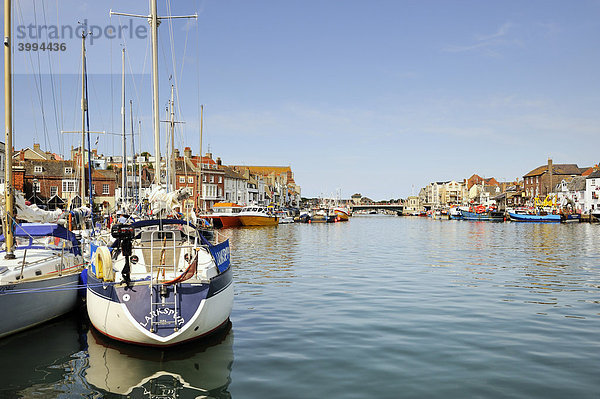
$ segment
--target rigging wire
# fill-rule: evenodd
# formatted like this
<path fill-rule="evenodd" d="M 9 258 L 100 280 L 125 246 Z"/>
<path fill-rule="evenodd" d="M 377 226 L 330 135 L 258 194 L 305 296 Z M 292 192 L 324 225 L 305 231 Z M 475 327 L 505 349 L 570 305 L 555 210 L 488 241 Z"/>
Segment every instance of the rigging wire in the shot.
<path fill-rule="evenodd" d="M 41 64 L 40 53 L 38 50 L 37 55 L 38 76 L 39 80 L 39 84 L 40 90 L 39 89 L 40 103 L 40 107 L 42 118 L 42 124 L 44 135 L 45 145 L 47 149 L 49 144 L 49 139 L 46 119 L 44 107 L 44 102 L 43 85 L 41 71 Z M 37 22 L 37 10 L 35 5 L 36 1 L 32 1 L 33 9 L 34 25 L 39 26 Z"/>
<path fill-rule="evenodd" d="M 25 60 L 24 64 L 27 69 L 27 75 L 34 75 L 34 69 L 32 56 L 30 51 L 27 57 L 24 53 L 23 56 Z M 38 114 L 36 113 L 34 105 L 34 96 L 30 97 L 31 112 L 35 133 L 38 129 L 37 122 L 37 118 L 34 116 Z M 39 92 L 37 79 L 26 79 L 29 87 L 29 92 Z M 24 23 L 24 19 L 20 3 L 17 3 L 17 6 L 19 22 Z M 14 117 L 13 117 L 13 137 L 16 130 L 16 121 Z M 13 58 L 12 56 L 13 64 L 13 71 L 14 69 L 14 56 L 15 46 L 12 46 Z M 14 97 L 17 90 L 13 90 L 13 96 L 12 100 L 14 105 Z M 14 73 L 11 78 L 14 86 Z M 14 114 L 15 107 L 13 107 L 13 116 Z M 32 88 L 32 80 L 33 82 L 34 88 Z M 31 71 L 29 70 L 29 66 L 31 66 Z M 17 17 L 14 15 L 13 19 Z M 27 62 L 29 57 L 29 63 Z"/>
<path fill-rule="evenodd" d="M 60 131 L 59 127 L 58 118 L 58 111 L 57 107 L 55 85 L 54 76 L 52 64 L 50 55 L 51 52 L 47 51 L 48 61 L 48 66 L 49 70 L 50 82 L 53 103 L 55 124 L 57 131 Z M 44 2 L 42 2 L 42 11 L 43 15 L 44 23 L 47 27 L 46 7 Z M 51 152 L 53 152 L 52 147 L 52 141 L 48 147 Z M 60 51 L 58 56 L 60 59 Z"/>
<path fill-rule="evenodd" d="M 58 57 L 58 75 L 59 85 L 58 83 L 59 91 L 59 97 L 60 119 L 60 126 L 59 131 L 64 131 L 64 114 L 63 107 L 62 86 L 63 82 L 61 70 L 61 63 L 62 57 Z M 59 141 L 60 153 L 64 154 L 65 146 L 64 148 L 65 142 L 62 133 L 59 137 Z M 56 0 L 56 25 L 60 27 L 59 12 L 59 0 Z"/>

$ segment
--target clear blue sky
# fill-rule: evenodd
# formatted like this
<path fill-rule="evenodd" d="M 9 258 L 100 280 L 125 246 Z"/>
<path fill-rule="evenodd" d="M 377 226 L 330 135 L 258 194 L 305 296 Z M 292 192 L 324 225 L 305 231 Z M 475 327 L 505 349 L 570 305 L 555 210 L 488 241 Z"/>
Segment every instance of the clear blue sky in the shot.
<path fill-rule="evenodd" d="M 304 196 L 334 195 L 339 189 L 345 198 L 357 192 L 374 199 L 405 197 L 432 181 L 459 180 L 475 174 L 511 181 L 553 158 L 555 163 L 573 163 L 586 167 L 600 162 L 600 2 L 582 0 L 574 2 L 556 1 L 294 1 L 181 1 L 169 3 L 159 0 L 159 14 L 181 15 L 198 13 L 198 21 L 163 21 L 159 29 L 161 120 L 169 95 L 169 77 L 177 81 L 178 119 L 187 122 L 177 130 L 176 146 L 191 146 L 196 154 L 199 146 L 199 103 L 206 105 L 203 148 L 222 158 L 225 164 L 291 165 Z M 80 129 L 78 78 L 80 39 L 46 39 L 66 43 L 67 51 L 28 53 L 15 49 L 15 146 L 19 149 L 37 142 L 55 152 L 65 153 L 79 142 L 75 135 L 60 135 L 57 131 Z M 99 35 L 88 49 L 91 130 L 120 132 L 121 46 L 127 47 L 127 101 L 133 99 L 135 121 L 142 121 L 142 149 L 153 152 L 151 119 L 150 50 L 148 38 L 127 36 L 123 41 Z M 109 10 L 147 15 L 149 2 L 70 0 L 36 2 L 25 0 L 14 6 L 15 25 L 76 25 L 81 20 L 105 29 L 108 25 L 130 24 L 129 18 L 109 17 Z M 101 154 L 121 154 L 119 137 L 92 135 Z M 147 27 L 145 20 L 133 20 L 133 26 Z M 17 42 L 33 42 L 28 33 Z"/>

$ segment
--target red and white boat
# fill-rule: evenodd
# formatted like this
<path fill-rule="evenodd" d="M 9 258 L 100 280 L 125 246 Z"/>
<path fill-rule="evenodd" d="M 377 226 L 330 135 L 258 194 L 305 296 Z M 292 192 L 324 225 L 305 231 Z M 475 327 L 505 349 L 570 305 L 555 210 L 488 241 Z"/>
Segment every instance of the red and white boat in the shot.
<path fill-rule="evenodd" d="M 223 228 L 242 226 L 241 220 L 239 214 L 243 207 L 234 203 L 221 202 L 213 205 L 213 213 L 211 214 L 202 216 L 202 218 L 210 219 L 215 227 L 225 227 Z"/>

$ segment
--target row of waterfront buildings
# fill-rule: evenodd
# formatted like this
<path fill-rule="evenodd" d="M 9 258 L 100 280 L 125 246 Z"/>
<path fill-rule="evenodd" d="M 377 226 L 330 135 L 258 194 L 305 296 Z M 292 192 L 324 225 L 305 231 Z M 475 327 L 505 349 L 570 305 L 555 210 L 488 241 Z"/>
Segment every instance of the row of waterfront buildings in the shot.
<path fill-rule="evenodd" d="M 81 184 L 85 186 L 85 198 L 82 202 L 87 205 L 91 187 L 93 201 L 96 208 L 110 213 L 121 207 L 122 202 L 135 203 L 147 197 L 155 177 L 153 157 L 146 153 L 126 159 L 127 173 L 123 174 L 123 157 L 99 155 L 96 150 L 84 154 L 85 168 L 81 169 L 81 152 L 78 147 L 71 149 L 70 159 L 66 160 L 56 154 L 42 150 L 39 144 L 15 152 L 12 163 L 14 187 L 24 193 L 26 200 L 48 209 L 63 208 L 82 205 Z M 220 158 L 213 159 L 213 154 L 193 155 L 191 148 L 186 147 L 181 155 L 177 149 L 168 160 L 161 159 L 161 183 L 169 182 L 176 190 L 187 186 L 193 195 L 184 202 L 185 209 L 208 210 L 217 202 L 234 202 L 241 205 L 249 204 L 272 205 L 283 207 L 299 207 L 302 189 L 295 183 L 293 173 L 289 166 L 268 166 L 224 165 Z M 1 165 L 0 182 L 4 183 L 4 144 L 0 142 Z M 91 157 L 91 169 L 88 161 Z"/>
<path fill-rule="evenodd" d="M 476 174 L 467 179 L 432 182 L 420 189 L 419 194 L 408 197 L 404 202 L 405 213 L 416 212 L 470 204 L 495 205 L 500 209 L 513 208 L 535 205 L 536 197 L 540 202 L 550 196 L 557 205 L 569 206 L 575 211 L 583 213 L 589 213 L 600 208 L 600 169 L 598 165 L 590 167 L 580 167 L 576 164 L 554 164 L 551 158 L 546 164 L 542 165 L 524 174 L 522 178 L 511 182 L 501 182 L 492 177 L 483 178 Z"/>

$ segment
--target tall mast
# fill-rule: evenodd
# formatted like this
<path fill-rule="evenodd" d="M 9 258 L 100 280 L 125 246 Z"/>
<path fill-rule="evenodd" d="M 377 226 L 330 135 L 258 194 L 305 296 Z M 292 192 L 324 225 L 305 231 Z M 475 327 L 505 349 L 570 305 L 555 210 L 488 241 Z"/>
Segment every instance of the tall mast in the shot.
<path fill-rule="evenodd" d="M 199 150 L 200 155 L 199 168 L 198 167 L 199 173 L 198 182 L 199 186 L 199 190 L 198 194 L 199 200 L 199 209 L 202 209 L 204 204 L 203 201 L 203 192 L 202 169 L 202 152 L 203 120 L 203 105 L 201 105 L 200 133 Z"/>
<path fill-rule="evenodd" d="M 81 88 L 81 106 L 82 114 L 81 122 L 82 126 L 81 130 L 82 134 L 81 138 L 80 155 L 80 190 L 81 206 L 85 205 L 84 204 L 85 198 L 85 113 L 87 109 L 87 103 L 85 93 L 85 29 L 82 30 L 82 42 L 81 57 L 82 73 L 81 77 L 82 81 Z"/>
<path fill-rule="evenodd" d="M 174 127 L 175 123 L 174 116 L 174 87 L 172 84 L 171 87 L 170 114 L 170 172 L 171 178 L 172 190 L 175 191 L 176 187 L 176 175 L 175 171 L 176 167 L 175 162 L 176 162 L 175 158 L 174 143 Z"/>
<path fill-rule="evenodd" d="M 122 105 L 121 109 L 122 123 L 122 188 L 121 193 L 122 207 L 124 207 L 126 202 L 127 194 L 127 170 L 126 147 L 126 131 L 125 108 L 125 77 L 124 73 L 125 69 L 125 47 L 122 50 Z"/>
<path fill-rule="evenodd" d="M 131 140 L 132 162 L 132 197 L 137 205 L 137 195 L 133 195 L 136 189 L 136 171 L 135 173 L 136 165 L 136 158 L 134 134 L 133 108 L 132 104 L 132 100 L 130 100 L 130 112 L 131 134 Z"/>
<path fill-rule="evenodd" d="M 5 112 L 5 202 L 6 206 L 5 213 L 4 229 L 6 248 L 5 259 L 15 259 L 14 251 L 13 220 L 14 194 L 13 190 L 12 169 L 13 146 L 12 141 L 12 79 L 11 40 L 11 0 L 4 0 L 4 84 L 5 88 L 4 92 Z"/>
<path fill-rule="evenodd" d="M 155 161 L 154 170 L 155 168 L 155 183 L 160 185 L 160 127 L 159 110 L 158 87 L 158 28 L 161 19 L 189 18 L 193 18 L 197 19 L 197 14 L 190 16 L 178 16 L 158 17 L 157 12 L 157 0 L 150 0 L 150 15 L 146 16 L 134 14 L 120 13 L 110 11 L 110 15 L 119 15 L 123 16 L 147 18 L 151 26 L 152 48 L 153 99 L 153 117 L 154 139 Z"/>
<path fill-rule="evenodd" d="M 152 68 L 153 80 L 152 84 L 153 90 L 153 116 L 155 160 L 155 183 L 160 185 L 160 135 L 159 106 L 159 99 L 158 95 L 159 91 L 158 84 L 158 30 L 159 20 L 157 14 L 157 0 L 151 0 L 151 14 L 149 20 L 151 26 L 152 48 Z"/>
<path fill-rule="evenodd" d="M 138 137 L 140 145 L 140 154 L 138 158 L 138 195 L 136 198 L 136 203 L 139 203 L 141 195 L 142 183 L 142 174 L 141 153 L 141 120 L 139 120 L 138 123 Z"/>

